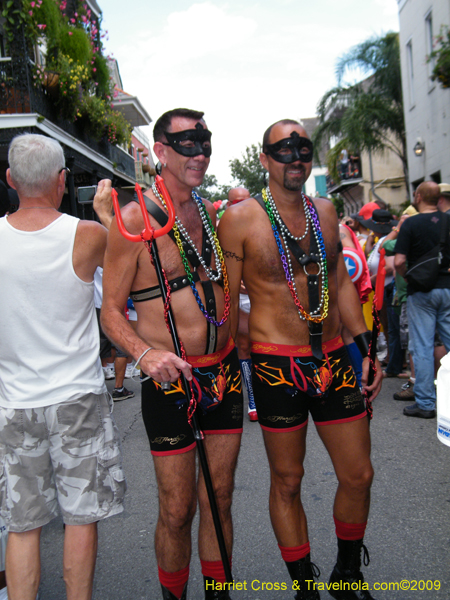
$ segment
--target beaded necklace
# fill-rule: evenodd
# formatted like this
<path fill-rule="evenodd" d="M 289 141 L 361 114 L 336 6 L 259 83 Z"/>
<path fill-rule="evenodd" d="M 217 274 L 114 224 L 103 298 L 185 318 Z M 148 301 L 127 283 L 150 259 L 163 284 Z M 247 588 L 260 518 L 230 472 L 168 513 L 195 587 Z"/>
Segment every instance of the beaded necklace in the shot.
<path fill-rule="evenodd" d="M 262 194 L 266 209 L 269 218 L 280 255 L 281 260 L 290 292 L 298 311 L 300 319 L 317 323 L 321 322 L 327 317 L 328 313 L 329 294 L 328 293 L 328 275 L 325 246 L 319 220 L 316 212 L 310 200 L 302 193 L 302 197 L 306 221 L 307 222 L 305 234 L 299 237 L 294 237 L 282 221 L 271 194 L 269 187 L 262 190 Z M 311 228 L 316 241 L 319 254 L 319 271 L 317 275 L 321 275 L 322 279 L 320 304 L 311 314 L 306 311 L 299 301 L 291 259 L 286 237 L 288 236 L 297 241 L 305 238 L 309 228 L 308 224 L 311 220 Z M 285 253 L 281 238 L 287 251 Z M 305 274 L 308 274 L 304 265 Z M 319 314 L 322 309 L 322 315 Z"/>
<path fill-rule="evenodd" d="M 186 275 L 189 281 L 190 286 L 198 305 L 205 318 L 214 326 L 219 327 L 225 323 L 229 315 L 230 309 L 230 299 L 228 277 L 222 250 L 208 212 L 200 196 L 193 189 L 192 197 L 198 208 L 202 222 L 203 228 L 205 230 L 214 254 L 217 271 L 217 275 L 215 275 L 213 269 L 207 266 L 205 261 L 201 254 L 195 245 L 181 221 L 176 216 L 173 228 L 174 236 L 178 247 Z M 225 298 L 224 312 L 221 320 L 217 321 L 209 315 L 205 308 L 195 285 L 180 235 L 180 232 L 192 247 L 205 271 L 205 273 L 209 280 L 217 282 L 223 277 L 224 294 Z M 164 199 L 155 182 L 152 187 L 152 191 L 165 208 L 167 208 Z"/>

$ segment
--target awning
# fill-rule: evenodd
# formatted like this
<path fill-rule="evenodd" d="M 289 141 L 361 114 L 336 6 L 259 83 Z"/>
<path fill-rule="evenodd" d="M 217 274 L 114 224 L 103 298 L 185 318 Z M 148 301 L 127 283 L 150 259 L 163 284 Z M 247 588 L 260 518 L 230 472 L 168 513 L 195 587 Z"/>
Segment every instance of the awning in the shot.
<path fill-rule="evenodd" d="M 327 190 L 327 194 L 338 194 L 336 193 L 344 194 L 351 189 L 364 182 L 363 178 L 353 179 L 343 179 L 340 183 L 333 186 Z"/>
<path fill-rule="evenodd" d="M 123 114 L 124 118 L 134 127 L 149 125 L 153 121 L 137 97 L 129 95 L 121 90 L 117 90 L 118 94 L 113 101 L 113 109 L 118 111 Z"/>

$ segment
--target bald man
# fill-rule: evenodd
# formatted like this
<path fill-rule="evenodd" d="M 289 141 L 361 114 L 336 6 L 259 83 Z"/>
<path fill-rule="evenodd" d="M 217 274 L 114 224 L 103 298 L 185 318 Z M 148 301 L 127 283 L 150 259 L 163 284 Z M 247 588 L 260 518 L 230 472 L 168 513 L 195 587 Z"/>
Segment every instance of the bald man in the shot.
<path fill-rule="evenodd" d="M 251 303 L 249 329 L 252 342 L 253 380 L 256 407 L 270 467 L 271 481 L 269 505 L 271 520 L 281 553 L 293 582 L 296 600 L 318 600 L 320 596 L 314 580 L 320 572 L 311 561 L 307 524 L 300 493 L 304 469 L 308 415 L 310 413 L 335 468 L 338 484 L 334 505 L 334 513 L 338 543 L 338 558 L 330 580 L 340 591 L 330 590 L 332 597 L 348 600 L 372 600 L 360 570 L 364 533 L 368 516 L 373 471 L 370 459 L 370 438 L 366 408 L 340 334 L 341 322 L 347 327 L 364 357 L 362 381 L 365 389 L 375 397 L 381 387 L 381 368 L 377 374 L 373 384 L 369 386 L 368 332 L 364 320 L 358 295 L 345 267 L 340 240 L 337 215 L 332 203 L 324 198 L 315 198 L 314 203 L 301 191 L 311 172 L 313 148 L 306 132 L 297 121 L 283 120 L 269 127 L 265 133 L 260 161 L 269 174 L 269 186 L 259 195 L 227 210 L 220 223 L 219 234 L 229 273 L 231 294 L 237 294 L 243 278 Z M 349 587 L 357 581 L 360 595 L 351 590 L 345 596 L 340 594 L 343 585 Z M 231 320 L 234 325 L 237 319 L 236 308 Z"/>
<path fill-rule="evenodd" d="M 448 240 L 444 249 L 440 272 L 433 288 L 427 292 L 420 291 L 412 282 L 408 282 L 407 291 L 407 310 L 411 348 L 414 361 L 416 379 L 414 389 L 415 403 L 404 408 L 403 415 L 428 419 L 436 417 L 436 392 L 434 382 L 434 333 L 437 329 L 447 352 L 450 351 L 450 275 L 448 268 L 450 261 L 450 250 Z M 441 195 L 441 191 L 438 184 L 432 181 L 427 181 L 419 185 L 415 192 L 414 204 L 419 214 L 403 223 L 399 233 L 395 249 L 395 270 L 402 276 L 429 251 L 439 243 L 442 219 L 450 221 L 445 213 L 438 210 L 438 203 Z"/>
<path fill-rule="evenodd" d="M 250 197 L 250 192 L 246 188 L 242 187 L 231 188 L 228 194 L 228 201 L 230 206 L 238 203 Z"/>

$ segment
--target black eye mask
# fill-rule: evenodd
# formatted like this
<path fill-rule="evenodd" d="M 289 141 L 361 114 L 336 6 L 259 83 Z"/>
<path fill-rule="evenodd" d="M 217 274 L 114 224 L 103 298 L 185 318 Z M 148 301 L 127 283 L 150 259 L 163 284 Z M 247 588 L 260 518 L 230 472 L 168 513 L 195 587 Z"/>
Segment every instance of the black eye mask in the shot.
<path fill-rule="evenodd" d="M 313 144 L 308 138 L 302 137 L 295 131 L 293 131 L 289 138 L 285 138 L 273 144 L 265 145 L 264 153 L 271 156 L 275 160 L 280 163 L 289 164 L 299 160 L 304 163 L 308 163 L 312 161 L 313 155 Z"/>
<path fill-rule="evenodd" d="M 208 159 L 211 155 L 212 150 L 211 145 L 211 132 L 207 129 L 203 128 L 201 124 L 197 123 L 194 129 L 186 130 L 173 133 L 165 132 L 164 133 L 168 141 L 168 143 L 161 142 L 165 145 L 171 146 L 176 152 L 184 156 L 189 157 L 203 155 Z M 185 145 L 180 142 L 192 142 L 193 145 Z"/>

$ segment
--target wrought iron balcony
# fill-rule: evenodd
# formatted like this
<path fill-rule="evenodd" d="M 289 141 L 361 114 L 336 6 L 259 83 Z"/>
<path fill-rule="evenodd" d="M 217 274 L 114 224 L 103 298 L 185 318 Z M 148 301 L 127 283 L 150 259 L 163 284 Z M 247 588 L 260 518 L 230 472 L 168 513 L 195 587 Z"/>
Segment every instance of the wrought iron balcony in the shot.
<path fill-rule="evenodd" d="M 50 72 L 44 84 L 36 84 L 34 79 L 33 64 L 29 58 L 22 57 L 20 58 L 0 58 L 0 116 L 6 114 L 14 114 L 35 113 L 50 121 L 68 134 L 87 145 L 92 150 L 99 153 L 113 163 L 115 169 L 134 179 L 135 175 L 134 159 L 126 152 L 108 142 L 106 137 L 98 141 L 88 134 L 81 122 L 65 120 L 60 116 L 60 112 L 52 86 L 52 78 Z"/>

